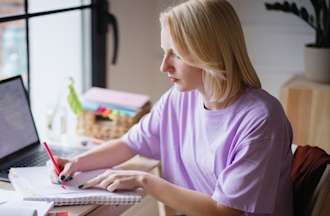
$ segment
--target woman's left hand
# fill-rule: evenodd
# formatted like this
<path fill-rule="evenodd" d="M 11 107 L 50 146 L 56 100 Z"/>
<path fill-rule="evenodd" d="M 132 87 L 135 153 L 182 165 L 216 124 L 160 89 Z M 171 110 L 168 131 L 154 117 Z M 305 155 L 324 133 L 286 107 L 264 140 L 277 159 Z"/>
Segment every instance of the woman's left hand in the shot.
<path fill-rule="evenodd" d="M 111 192 L 115 191 L 116 190 L 133 190 L 142 187 L 142 182 L 145 177 L 150 174 L 146 172 L 133 170 L 115 170 L 109 169 L 104 172 L 96 177 L 79 186 L 79 188 L 83 188 L 84 189 L 93 187 L 100 188 L 107 190 Z"/>

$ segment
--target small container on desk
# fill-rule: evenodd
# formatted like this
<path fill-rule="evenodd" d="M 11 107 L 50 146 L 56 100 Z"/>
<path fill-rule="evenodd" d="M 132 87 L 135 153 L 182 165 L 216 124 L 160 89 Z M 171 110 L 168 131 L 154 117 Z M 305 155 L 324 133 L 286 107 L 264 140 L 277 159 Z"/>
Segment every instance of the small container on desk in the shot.
<path fill-rule="evenodd" d="M 115 109 L 106 115 L 96 112 L 89 111 L 85 111 L 81 112 L 78 116 L 77 123 L 77 134 L 81 135 L 102 140 L 105 140 L 118 138 L 125 134 L 129 129 L 132 126 L 140 120 L 142 116 L 149 112 L 151 108 L 151 103 L 149 102 L 144 105 L 144 106 L 137 110 L 132 114 L 128 114 L 127 112 L 123 112 Z"/>

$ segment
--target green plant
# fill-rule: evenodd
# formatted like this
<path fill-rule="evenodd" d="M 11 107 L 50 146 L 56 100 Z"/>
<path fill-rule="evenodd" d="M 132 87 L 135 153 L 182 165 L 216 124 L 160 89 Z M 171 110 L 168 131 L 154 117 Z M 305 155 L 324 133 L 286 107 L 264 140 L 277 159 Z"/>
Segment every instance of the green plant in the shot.
<path fill-rule="evenodd" d="M 291 3 L 290 4 L 287 0 L 282 3 L 277 2 L 273 3 L 265 3 L 266 10 L 275 10 L 293 14 L 301 18 L 310 26 L 316 31 L 316 35 L 315 42 L 312 46 L 330 48 L 330 0 L 310 0 L 312 4 L 314 11 L 314 16 L 308 12 L 305 7 L 300 7 L 299 10 L 295 2 Z"/>
<path fill-rule="evenodd" d="M 71 109 L 74 113 L 74 114 L 78 115 L 79 114 L 83 111 L 81 103 L 77 95 L 74 87 L 74 83 L 73 78 L 70 78 L 70 82 L 68 88 L 69 86 L 69 93 L 67 97 L 67 100 Z"/>

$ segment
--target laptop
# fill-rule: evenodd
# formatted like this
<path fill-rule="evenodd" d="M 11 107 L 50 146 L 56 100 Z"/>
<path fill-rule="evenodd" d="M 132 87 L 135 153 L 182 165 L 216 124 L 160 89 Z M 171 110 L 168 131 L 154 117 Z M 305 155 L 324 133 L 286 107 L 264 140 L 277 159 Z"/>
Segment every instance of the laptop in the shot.
<path fill-rule="evenodd" d="M 11 78 L 3 80 L 0 80 L 0 180 L 8 181 L 8 175 L 10 167 L 42 166 L 49 160 L 48 156 L 40 142 L 29 104 L 26 90 L 25 90 L 21 76 L 16 76 Z M 66 157 L 70 157 L 82 152 L 82 148 L 68 148 L 52 147 L 51 145 L 52 154 Z"/>

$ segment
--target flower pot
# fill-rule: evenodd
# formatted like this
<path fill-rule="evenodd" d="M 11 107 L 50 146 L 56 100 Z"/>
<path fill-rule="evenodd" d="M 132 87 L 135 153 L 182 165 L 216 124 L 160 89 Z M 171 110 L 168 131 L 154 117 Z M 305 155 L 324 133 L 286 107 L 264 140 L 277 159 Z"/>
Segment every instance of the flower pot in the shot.
<path fill-rule="evenodd" d="M 321 48 L 309 45 L 305 46 L 304 56 L 305 70 L 305 75 L 307 79 L 318 82 L 326 83 L 330 83 L 330 48 Z"/>

